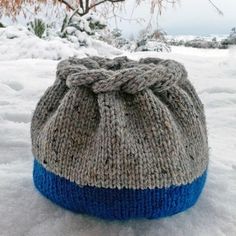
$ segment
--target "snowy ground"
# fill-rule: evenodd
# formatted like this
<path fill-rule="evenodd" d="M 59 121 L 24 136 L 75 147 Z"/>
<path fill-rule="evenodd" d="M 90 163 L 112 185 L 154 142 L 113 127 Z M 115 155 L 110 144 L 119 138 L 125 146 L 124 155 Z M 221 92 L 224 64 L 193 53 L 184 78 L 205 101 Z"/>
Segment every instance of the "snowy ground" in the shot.
<path fill-rule="evenodd" d="M 19 42 L 5 39 L 4 45 L 0 43 L 0 158 L 0 236 L 88 236 L 92 235 L 101 236 L 129 236 L 133 235 L 148 236 L 164 235 L 169 236 L 206 236 L 210 235 L 219 236 L 223 235 L 236 236 L 236 49 L 224 50 L 206 50 L 186 48 L 173 48 L 173 53 L 136 53 L 132 54 L 126 53 L 130 58 L 137 59 L 143 57 L 151 56 L 176 59 L 184 64 L 189 72 L 189 77 L 195 86 L 205 106 L 209 134 L 210 154 L 210 162 L 208 180 L 204 191 L 197 205 L 185 212 L 171 217 L 158 220 L 143 220 L 123 222 L 108 222 L 87 216 L 73 214 L 49 202 L 36 191 L 32 183 L 32 160 L 29 129 L 32 113 L 36 103 L 45 90 L 54 80 L 57 61 L 52 57 L 42 57 L 47 48 L 40 53 L 35 49 L 44 43 L 40 42 L 32 49 L 22 42 L 20 47 Z M 54 54 L 61 50 L 63 56 L 66 56 L 72 52 L 68 49 L 55 49 Z M 36 58 L 42 59 L 32 59 L 32 52 L 34 48 Z M 96 47 L 97 54 L 102 55 L 101 46 L 99 52 Z M 106 54 L 113 55 L 112 51 L 106 50 Z"/>

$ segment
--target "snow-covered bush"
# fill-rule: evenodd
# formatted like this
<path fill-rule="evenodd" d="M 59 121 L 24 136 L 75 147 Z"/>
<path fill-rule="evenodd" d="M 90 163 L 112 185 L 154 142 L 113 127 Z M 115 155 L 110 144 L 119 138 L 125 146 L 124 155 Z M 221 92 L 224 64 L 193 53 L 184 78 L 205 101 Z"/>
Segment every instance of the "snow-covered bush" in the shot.
<path fill-rule="evenodd" d="M 168 40 L 168 44 L 175 46 L 184 46 L 185 42 L 185 40 L 181 39 L 182 40 L 178 40 L 174 38 L 172 38 Z"/>
<path fill-rule="evenodd" d="M 189 36 L 184 35 L 182 36 L 168 36 L 168 38 L 167 40 L 170 45 L 175 46 L 181 46 L 197 48 L 212 49 L 217 49 L 215 48 L 221 49 L 228 48 L 228 40 L 219 36 L 215 37 L 211 37 L 207 36 L 203 37 Z"/>
<path fill-rule="evenodd" d="M 125 39 L 122 35 L 122 31 L 120 29 L 116 28 L 110 31 L 109 29 L 108 29 L 100 34 L 98 38 L 98 39 L 108 43 L 109 44 L 119 49 L 128 50 L 130 50 L 131 45 L 129 40 Z"/>
<path fill-rule="evenodd" d="M 236 45 L 236 27 L 232 28 L 229 37 L 224 40 L 222 40 L 222 47 L 227 48 L 231 45 Z"/>
<path fill-rule="evenodd" d="M 149 51 L 166 52 L 170 52 L 171 50 L 170 46 L 167 41 L 165 32 L 161 30 L 156 30 L 150 33 L 149 33 L 145 31 L 141 32 L 139 39 L 137 42 L 137 45 L 135 51 Z"/>
<path fill-rule="evenodd" d="M 90 13 L 83 17 L 80 17 L 74 14 L 71 16 L 66 15 L 65 20 L 64 18 L 60 36 L 61 35 L 63 38 L 67 38 L 70 42 L 77 43 L 81 46 L 87 46 L 91 45 L 90 37 L 88 36 L 96 36 L 97 33 L 102 30 L 106 27 L 106 24 L 99 19 L 94 13 Z"/>
<path fill-rule="evenodd" d="M 229 40 L 231 44 L 236 44 L 236 27 L 234 27 L 234 29 L 233 27 L 229 36 Z"/>
<path fill-rule="evenodd" d="M 144 42 L 143 41 L 139 41 L 137 45 L 138 47 L 134 50 L 137 51 L 153 51 L 162 52 L 166 51 L 164 52 L 169 52 L 170 50 L 170 49 L 169 45 L 165 44 L 165 43 L 153 40 L 149 40 Z"/>
<path fill-rule="evenodd" d="M 90 13 L 89 15 L 84 18 L 89 22 L 89 26 L 92 32 L 92 34 L 96 34 L 96 32 L 100 32 L 100 30 L 102 30 L 106 28 L 107 26 L 104 20 L 104 19 L 101 18 L 97 16 L 93 13 Z"/>
<path fill-rule="evenodd" d="M 208 40 L 201 38 L 198 38 L 185 42 L 184 46 L 188 47 L 201 48 L 219 48 L 220 46 L 220 42 L 217 41 L 216 38 L 211 39 L 213 40 Z"/>
<path fill-rule="evenodd" d="M 0 22 L 0 28 L 4 28 L 5 26 L 4 27 L 3 23 Z"/>
<path fill-rule="evenodd" d="M 186 36 L 168 36 L 167 42 L 171 45 L 176 46 L 182 46 L 198 48 L 214 49 L 216 48 L 221 49 L 225 49 L 229 48 L 230 45 L 236 45 L 236 27 L 235 27 L 233 28 L 232 28 L 230 33 L 228 37 L 224 36 L 219 36 L 219 35 L 214 37 L 204 36 L 206 37 Z"/>

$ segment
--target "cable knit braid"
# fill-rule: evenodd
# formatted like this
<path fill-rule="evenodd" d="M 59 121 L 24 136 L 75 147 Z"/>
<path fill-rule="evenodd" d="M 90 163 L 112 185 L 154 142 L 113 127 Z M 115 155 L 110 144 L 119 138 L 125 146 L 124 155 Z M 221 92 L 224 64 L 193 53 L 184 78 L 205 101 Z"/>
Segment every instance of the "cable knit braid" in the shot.
<path fill-rule="evenodd" d="M 45 93 L 39 102 L 34 113 L 31 126 L 32 146 L 32 151 L 35 158 L 34 171 L 34 181 L 37 188 L 48 198 L 62 206 L 77 212 L 83 212 L 105 218 L 116 219 L 126 219 L 134 217 L 142 217 L 155 218 L 173 214 L 188 208 L 194 204 L 201 192 L 205 181 L 208 162 L 208 152 L 207 131 L 203 106 L 195 90 L 187 78 L 187 73 L 183 65 L 173 60 L 164 60 L 157 58 L 145 58 L 138 61 L 129 60 L 126 56 L 110 59 L 94 57 L 80 59 L 76 58 L 70 58 L 59 63 L 57 69 L 57 78 L 55 82 Z"/>
<path fill-rule="evenodd" d="M 171 60 L 161 61 L 153 59 L 151 64 L 146 64 L 143 60 L 143 64 L 133 61 L 129 61 L 125 56 L 120 58 L 117 58 L 113 61 L 108 61 L 104 60 L 98 64 L 93 58 L 89 58 L 84 61 L 78 60 L 76 65 L 72 65 L 74 60 L 67 66 L 62 66 L 58 71 L 59 78 L 63 79 L 67 78 L 66 82 L 69 88 L 83 85 L 91 87 L 94 92 L 98 93 L 119 90 L 123 91 L 127 93 L 134 94 L 150 87 L 152 87 L 159 91 L 162 91 L 167 89 L 181 79 L 187 77 L 187 73 L 185 69 L 181 64 Z M 112 70 L 120 67 L 119 71 Z"/>

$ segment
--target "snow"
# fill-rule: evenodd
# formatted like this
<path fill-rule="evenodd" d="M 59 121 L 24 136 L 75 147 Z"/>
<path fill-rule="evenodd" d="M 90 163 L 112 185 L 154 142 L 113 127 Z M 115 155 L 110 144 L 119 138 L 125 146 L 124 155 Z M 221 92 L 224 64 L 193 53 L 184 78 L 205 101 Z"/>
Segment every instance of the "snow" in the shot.
<path fill-rule="evenodd" d="M 85 49 L 76 49 L 74 45 L 55 39 L 48 41 L 37 39 L 31 35 L 26 36 L 26 32 L 20 33 L 16 30 L 15 34 L 22 34 L 14 39 L 9 39 L 1 28 L 0 35 L 0 167 L 0 236 L 85 236 L 89 235 L 106 236 L 118 235 L 123 236 L 139 235 L 152 236 L 162 235 L 171 236 L 183 236 L 187 235 L 196 236 L 231 236 L 236 235 L 236 111 L 236 49 L 232 48 L 228 50 L 197 49 L 181 47 L 173 47 L 171 53 L 144 52 L 128 53 L 123 54 L 133 59 L 149 56 L 174 59 L 184 63 L 189 73 L 189 78 L 195 86 L 205 106 L 209 136 L 210 154 L 209 172 L 206 187 L 198 203 L 192 208 L 184 212 L 171 217 L 158 220 L 132 220 L 125 222 L 110 222 L 83 215 L 74 214 L 53 204 L 40 195 L 35 189 L 32 182 L 32 159 L 29 128 L 32 113 L 38 100 L 43 93 L 54 81 L 57 59 L 75 55 L 82 57 L 92 52 L 98 55 L 111 57 L 119 55 L 121 51 L 115 49 L 99 41 L 94 41 L 92 47 Z M 7 29 L 12 34 L 12 30 Z"/>
<path fill-rule="evenodd" d="M 13 60 L 26 58 L 30 58 L 58 60 L 70 57 L 71 56 L 84 57 L 89 55 L 98 56 L 104 54 L 100 52 L 105 52 L 104 56 L 120 55 L 123 52 L 105 43 L 101 43 L 94 39 L 90 39 L 90 47 L 80 47 L 80 45 L 74 43 L 62 38 L 54 36 L 46 40 L 36 37 L 23 26 L 9 26 L 5 28 L 0 28 L 0 61 L 5 60 Z M 89 37 L 86 33 L 84 36 L 80 34 L 80 37 Z"/>

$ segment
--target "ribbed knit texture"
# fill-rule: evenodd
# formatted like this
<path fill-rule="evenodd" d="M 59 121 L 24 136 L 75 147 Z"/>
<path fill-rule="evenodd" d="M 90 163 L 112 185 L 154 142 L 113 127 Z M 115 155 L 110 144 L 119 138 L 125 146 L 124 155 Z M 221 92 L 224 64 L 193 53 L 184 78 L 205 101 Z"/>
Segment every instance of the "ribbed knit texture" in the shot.
<path fill-rule="evenodd" d="M 187 78 L 187 73 L 184 67 L 178 62 L 153 58 L 142 59 L 138 62 L 122 57 L 111 60 L 97 57 L 80 59 L 72 58 L 58 63 L 57 78 L 55 82 L 45 93 L 39 102 L 33 116 L 31 129 L 33 154 L 36 160 L 34 175 L 35 185 L 42 193 L 55 202 L 69 209 L 79 212 L 84 212 L 106 218 L 119 219 L 137 217 L 144 217 L 153 218 L 173 214 L 189 207 L 196 201 L 204 184 L 208 160 L 208 148 L 206 127 L 203 106 L 193 87 Z M 100 192 L 90 196 L 103 196 L 105 200 L 100 202 L 109 212 L 105 215 L 96 213 L 96 204 L 94 211 L 90 208 L 86 210 L 86 204 L 89 208 L 89 201 L 82 203 L 76 208 L 63 204 L 64 197 L 55 195 L 65 194 L 55 190 L 49 197 L 45 189 L 53 187 L 58 190 L 58 183 L 68 184 L 64 189 L 70 189 L 72 196 L 89 195 L 87 189 Z M 135 190 L 138 195 L 130 198 L 137 202 L 133 205 L 127 204 L 127 215 L 123 217 L 126 213 L 117 214 L 112 211 L 126 205 L 127 195 L 133 196 Z M 119 204 L 112 198 L 114 203 L 114 208 L 109 208 L 109 197 L 115 190 Z M 144 211 L 129 210 L 135 206 L 143 208 L 151 207 L 152 216 Z M 151 197 L 151 205 L 147 206 L 146 197 L 151 195 L 156 197 Z M 73 207 L 73 200 L 79 204 L 80 199 L 69 198 Z M 161 204 L 171 204 L 170 209 L 164 208 Z M 173 200 L 181 192 L 177 201 Z M 177 207 L 172 210 L 174 201 Z M 124 196 L 122 191 L 129 191 Z M 181 205 L 181 198 L 186 204 Z M 178 192 L 171 190 L 179 188 Z M 174 192 L 171 200 L 171 192 Z M 142 189 L 144 194 L 140 195 Z"/>

